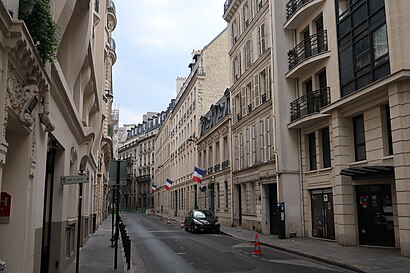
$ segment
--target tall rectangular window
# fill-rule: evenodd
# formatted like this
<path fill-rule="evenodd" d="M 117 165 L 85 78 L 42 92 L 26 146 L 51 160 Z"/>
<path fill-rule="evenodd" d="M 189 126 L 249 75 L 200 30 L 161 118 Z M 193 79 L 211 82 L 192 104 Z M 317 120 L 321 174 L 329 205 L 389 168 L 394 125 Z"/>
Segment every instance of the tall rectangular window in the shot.
<path fill-rule="evenodd" d="M 239 137 L 237 134 L 235 137 L 235 169 L 238 170 L 240 169 L 239 160 Z"/>
<path fill-rule="evenodd" d="M 315 170 L 317 169 L 316 150 L 316 142 L 315 133 L 312 133 L 308 135 L 308 144 L 309 162 L 309 170 Z"/>
<path fill-rule="evenodd" d="M 259 52 L 259 56 L 263 54 L 265 52 L 266 48 L 265 30 L 265 24 L 263 24 L 259 26 L 258 30 L 258 34 Z"/>
<path fill-rule="evenodd" d="M 391 126 L 390 109 L 388 103 L 387 105 L 383 105 L 381 110 L 382 122 L 383 141 L 384 153 L 385 156 L 391 155 L 393 154 L 393 150 L 392 135 Z"/>
<path fill-rule="evenodd" d="M 219 210 L 220 206 L 220 188 L 219 183 L 215 184 L 217 185 L 217 207 Z"/>
<path fill-rule="evenodd" d="M 329 127 L 328 127 L 321 129 L 322 152 L 322 156 L 323 168 L 326 168 L 331 166 L 331 157 L 330 144 L 330 140 Z"/>
<path fill-rule="evenodd" d="M 260 154 L 261 162 L 266 162 L 265 151 L 266 146 L 265 137 L 265 124 L 264 120 L 260 120 Z"/>
<path fill-rule="evenodd" d="M 226 135 L 223 139 L 223 161 L 225 161 L 229 159 L 229 153 L 228 138 Z"/>
<path fill-rule="evenodd" d="M 247 69 L 251 66 L 252 62 L 252 49 L 251 44 L 252 46 L 252 42 L 251 40 L 247 40 L 245 43 L 245 69 Z"/>
<path fill-rule="evenodd" d="M 244 165 L 244 150 L 243 139 L 243 135 L 241 132 L 239 135 L 239 169 L 242 169 Z"/>
<path fill-rule="evenodd" d="M 229 201 L 228 196 L 228 183 L 226 180 L 224 183 L 224 187 L 225 191 L 224 189 L 225 203 L 225 208 L 228 208 L 228 199 Z"/>
<path fill-rule="evenodd" d="M 364 119 L 363 115 L 358 115 L 360 116 L 353 117 L 353 131 L 354 139 L 355 157 L 355 161 L 367 160 L 366 159 L 366 151 L 365 138 Z"/>
<path fill-rule="evenodd" d="M 372 42 L 373 46 L 374 58 L 375 65 L 376 65 L 388 59 L 388 55 L 389 51 L 388 49 L 387 32 L 386 24 L 384 24 L 373 32 L 372 35 Z"/>

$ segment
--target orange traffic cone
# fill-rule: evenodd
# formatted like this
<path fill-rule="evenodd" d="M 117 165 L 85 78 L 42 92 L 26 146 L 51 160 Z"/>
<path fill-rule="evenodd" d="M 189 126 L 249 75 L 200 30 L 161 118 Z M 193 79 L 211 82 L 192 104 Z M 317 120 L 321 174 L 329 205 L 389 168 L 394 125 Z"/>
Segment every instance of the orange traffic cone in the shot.
<path fill-rule="evenodd" d="M 184 229 L 185 228 L 184 223 L 184 218 L 181 218 L 180 227 L 180 228 Z"/>
<path fill-rule="evenodd" d="M 170 224 L 170 217 L 168 215 L 166 224 Z"/>
<path fill-rule="evenodd" d="M 258 233 L 256 233 L 254 245 L 254 249 L 252 253 L 252 255 L 262 255 L 261 251 L 261 247 L 260 245 Z"/>

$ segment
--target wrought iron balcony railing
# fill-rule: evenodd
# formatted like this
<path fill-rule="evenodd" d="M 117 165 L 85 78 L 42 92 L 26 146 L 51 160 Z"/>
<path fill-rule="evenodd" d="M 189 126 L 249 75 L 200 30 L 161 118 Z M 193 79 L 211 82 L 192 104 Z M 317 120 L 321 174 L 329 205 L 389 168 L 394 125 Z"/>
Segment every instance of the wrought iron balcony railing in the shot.
<path fill-rule="evenodd" d="M 300 97 L 294 101 L 290 103 L 291 121 L 293 121 L 306 115 L 319 112 L 320 109 L 330 103 L 330 88 L 326 87 L 310 92 L 305 95 Z"/>
<path fill-rule="evenodd" d="M 217 172 L 221 170 L 221 165 L 219 162 L 218 164 L 214 165 L 214 171 Z"/>
<path fill-rule="evenodd" d="M 322 32 L 316 33 L 305 39 L 294 48 L 288 51 L 288 55 L 289 69 L 291 69 L 306 59 L 328 50 L 327 37 L 327 31 L 325 30 Z"/>
<path fill-rule="evenodd" d="M 213 167 L 209 167 L 207 173 L 209 174 L 213 173 Z"/>
<path fill-rule="evenodd" d="M 136 176 L 135 179 L 136 182 L 149 182 L 151 180 L 151 176 L 149 175 L 143 175 L 139 176 Z"/>
<path fill-rule="evenodd" d="M 222 170 L 228 169 L 229 167 L 229 160 L 225 160 L 227 161 L 223 161 L 222 164 Z"/>
<path fill-rule="evenodd" d="M 115 5 L 113 1 L 110 1 L 108 8 L 107 7 L 108 12 L 110 12 L 114 14 L 115 16 L 116 12 L 116 8 Z"/>
<path fill-rule="evenodd" d="M 286 10 L 287 20 L 294 14 L 304 5 L 313 0 L 290 0 L 286 5 Z"/>

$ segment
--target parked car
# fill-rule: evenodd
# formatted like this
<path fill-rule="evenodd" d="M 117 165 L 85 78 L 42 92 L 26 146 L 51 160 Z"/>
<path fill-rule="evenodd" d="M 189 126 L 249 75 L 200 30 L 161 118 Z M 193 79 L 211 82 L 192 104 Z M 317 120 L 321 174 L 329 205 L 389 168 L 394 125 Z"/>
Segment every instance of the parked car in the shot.
<path fill-rule="evenodd" d="M 194 209 L 189 211 L 185 218 L 184 223 L 186 231 L 190 230 L 192 232 L 208 232 L 220 234 L 220 224 L 217 217 L 213 214 L 213 212 L 209 210 Z"/>

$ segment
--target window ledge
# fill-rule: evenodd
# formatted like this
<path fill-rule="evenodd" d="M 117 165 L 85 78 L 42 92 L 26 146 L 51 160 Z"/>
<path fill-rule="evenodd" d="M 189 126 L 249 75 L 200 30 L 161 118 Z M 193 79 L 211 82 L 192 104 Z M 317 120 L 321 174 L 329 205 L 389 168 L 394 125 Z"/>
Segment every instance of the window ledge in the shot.
<path fill-rule="evenodd" d="M 365 160 L 359 161 L 348 164 L 350 166 L 357 166 L 366 165 L 368 163 L 367 159 Z"/>

